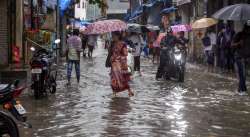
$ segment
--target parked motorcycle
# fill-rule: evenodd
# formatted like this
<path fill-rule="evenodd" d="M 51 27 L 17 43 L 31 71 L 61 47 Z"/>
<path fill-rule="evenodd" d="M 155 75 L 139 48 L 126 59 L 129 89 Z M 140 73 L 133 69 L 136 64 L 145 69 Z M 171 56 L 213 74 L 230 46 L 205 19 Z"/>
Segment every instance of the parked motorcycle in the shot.
<path fill-rule="evenodd" d="M 49 51 L 45 49 L 40 49 L 36 51 L 36 49 L 33 49 L 34 53 L 32 58 L 30 62 L 31 70 L 31 77 L 32 83 L 31 88 L 34 92 L 34 95 L 35 99 L 39 99 L 41 97 L 45 95 L 47 95 L 48 92 L 52 94 L 56 93 L 56 89 L 57 85 L 56 81 L 57 73 L 56 57 L 53 52 Z"/>
<path fill-rule="evenodd" d="M 16 98 L 20 95 L 25 88 L 23 87 L 19 87 L 18 84 L 20 82 L 16 81 L 12 84 L 0 84 L 0 105 L 2 105 L 4 110 L 8 111 L 13 117 L 12 117 L 6 112 L 0 111 L 0 137 L 5 136 L 15 137 L 19 137 L 19 133 L 17 125 L 15 122 L 16 121 L 12 118 L 14 117 L 17 121 L 21 122 L 24 126 L 31 128 L 31 127 L 32 126 L 27 123 L 26 122 L 27 117 L 25 116 L 26 112 L 26 111 L 20 102 L 15 99 Z"/>
<path fill-rule="evenodd" d="M 167 64 L 164 69 L 165 74 L 164 75 L 165 79 L 169 79 L 170 77 L 175 78 L 180 82 L 184 82 L 185 69 L 186 59 L 185 51 L 186 49 L 180 46 L 175 46 L 173 49 L 169 50 L 168 49 L 169 58 L 170 58 L 166 64 Z"/>

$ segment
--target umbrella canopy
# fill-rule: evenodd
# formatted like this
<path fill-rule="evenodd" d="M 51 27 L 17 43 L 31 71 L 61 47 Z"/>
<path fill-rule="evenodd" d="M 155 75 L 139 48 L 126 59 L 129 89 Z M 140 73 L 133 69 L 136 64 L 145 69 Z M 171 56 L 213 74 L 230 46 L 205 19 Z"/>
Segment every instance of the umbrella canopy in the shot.
<path fill-rule="evenodd" d="M 177 33 L 175 32 L 182 32 L 180 31 L 187 32 L 192 30 L 192 27 L 190 25 L 186 24 L 184 25 L 177 25 L 171 26 L 171 30 L 172 28 L 173 32 Z"/>
<path fill-rule="evenodd" d="M 207 28 L 216 24 L 217 24 L 218 21 L 212 18 L 203 18 L 198 20 L 197 20 L 192 24 L 192 28 L 194 29 L 198 29 Z"/>
<path fill-rule="evenodd" d="M 144 25 L 139 24 L 135 23 L 129 23 L 128 25 L 127 23 L 128 29 L 128 31 L 130 32 L 143 33 L 151 31 Z"/>
<path fill-rule="evenodd" d="M 242 21 L 250 20 L 250 13 L 249 15 L 250 9 L 250 4 L 236 4 L 234 5 L 228 6 L 221 9 L 214 14 L 213 17 L 217 19 L 224 20 Z"/>
<path fill-rule="evenodd" d="M 91 24 L 87 26 L 86 31 L 85 29 L 84 34 L 89 34 L 87 35 L 96 34 L 100 34 L 116 31 L 122 31 L 127 29 L 127 24 L 124 22 L 120 20 L 104 20 L 102 21 L 98 21 Z"/>

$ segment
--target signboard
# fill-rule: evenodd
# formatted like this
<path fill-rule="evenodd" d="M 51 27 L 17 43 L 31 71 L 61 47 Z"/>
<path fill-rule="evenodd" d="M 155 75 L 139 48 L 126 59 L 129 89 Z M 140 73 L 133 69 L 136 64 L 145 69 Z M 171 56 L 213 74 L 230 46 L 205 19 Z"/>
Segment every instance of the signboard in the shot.
<path fill-rule="evenodd" d="M 190 0 L 176 0 L 176 5 L 179 6 L 184 4 L 189 3 L 192 1 Z"/>

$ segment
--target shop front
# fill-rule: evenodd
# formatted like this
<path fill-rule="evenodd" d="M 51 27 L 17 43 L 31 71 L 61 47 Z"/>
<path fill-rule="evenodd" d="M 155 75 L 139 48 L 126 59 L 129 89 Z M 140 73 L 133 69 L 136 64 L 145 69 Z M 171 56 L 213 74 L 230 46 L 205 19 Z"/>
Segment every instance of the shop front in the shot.
<path fill-rule="evenodd" d="M 29 48 L 33 47 L 37 49 L 43 48 L 48 50 L 52 50 L 53 42 L 56 38 L 56 2 L 55 0 L 51 0 L 49 3 L 47 2 L 35 0 L 31 4 L 30 1 L 26 0 L 24 3 L 24 33 L 26 37 L 25 38 L 25 60 L 26 64 L 28 63 L 32 56 L 32 52 Z"/>
<path fill-rule="evenodd" d="M 0 68 L 3 68 L 8 67 L 9 64 L 12 63 L 12 46 L 16 44 L 14 44 L 15 42 L 15 0 L 1 0 L 0 3 L 0 18 L 1 16 L 0 23 L 0 60 L 1 58 L 0 64 Z"/>

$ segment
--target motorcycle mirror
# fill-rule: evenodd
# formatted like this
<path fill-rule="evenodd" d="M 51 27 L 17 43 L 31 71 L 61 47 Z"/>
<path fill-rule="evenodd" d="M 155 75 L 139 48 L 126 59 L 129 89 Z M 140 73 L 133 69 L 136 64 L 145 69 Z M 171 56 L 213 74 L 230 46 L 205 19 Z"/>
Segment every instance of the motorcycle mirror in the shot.
<path fill-rule="evenodd" d="M 35 48 L 33 47 L 30 48 L 31 51 L 35 51 Z"/>
<path fill-rule="evenodd" d="M 15 87 L 17 87 L 20 82 L 20 80 L 15 80 L 13 84 L 14 84 Z"/>
<path fill-rule="evenodd" d="M 55 44 L 58 44 L 62 41 L 60 39 L 56 39 L 55 42 Z"/>

